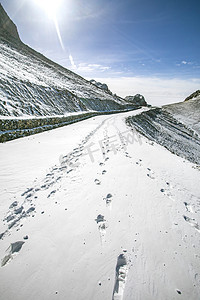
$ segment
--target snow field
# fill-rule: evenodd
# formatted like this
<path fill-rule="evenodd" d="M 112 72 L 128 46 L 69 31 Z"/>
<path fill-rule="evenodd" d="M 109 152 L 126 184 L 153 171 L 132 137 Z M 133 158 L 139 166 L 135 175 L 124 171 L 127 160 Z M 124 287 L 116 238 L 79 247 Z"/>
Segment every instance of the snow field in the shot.
<path fill-rule="evenodd" d="M 198 224 L 200 224 L 199 209 L 200 202 L 199 171 L 194 165 L 172 154 L 162 147 L 133 132 L 125 125 L 124 118 L 139 111 L 117 115 L 97 117 L 59 129 L 14 141 L 1 145 L 1 177 L 3 184 L 1 188 L 1 228 L 0 233 L 4 233 L 1 242 L 0 257 L 2 261 L 9 252 L 8 247 L 15 242 L 24 241 L 23 247 L 0 269 L 0 293 L 4 299 L 71 299 L 75 300 L 88 299 L 130 299 L 196 299 L 200 298 L 200 267 L 198 250 L 200 243 Z M 17 200 L 17 206 L 8 207 Z M 9 224 L 16 220 L 15 224 L 9 229 Z M 8 217 L 14 217 L 11 221 Z"/>

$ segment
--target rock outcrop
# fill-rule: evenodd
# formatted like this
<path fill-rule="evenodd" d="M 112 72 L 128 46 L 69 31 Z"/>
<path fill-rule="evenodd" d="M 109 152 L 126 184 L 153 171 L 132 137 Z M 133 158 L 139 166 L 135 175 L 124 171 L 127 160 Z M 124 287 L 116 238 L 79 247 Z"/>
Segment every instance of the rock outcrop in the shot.
<path fill-rule="evenodd" d="M 134 96 L 126 96 L 125 99 L 126 101 L 134 105 L 143 106 L 147 106 L 147 102 L 145 100 L 144 96 L 140 95 L 141 94 L 137 94 Z"/>
<path fill-rule="evenodd" d="M 109 89 L 107 85 L 107 84 L 95 81 L 93 78 L 92 80 L 90 80 L 91 83 L 98 87 L 107 92 L 111 95 L 112 95 L 112 93 Z"/>
<path fill-rule="evenodd" d="M 2 35 L 6 37 L 10 37 L 15 39 L 19 41 L 20 41 L 20 39 L 16 25 L 14 24 L 5 11 L 0 2 L 0 35 Z"/>
<path fill-rule="evenodd" d="M 200 90 L 198 90 L 196 91 L 186 98 L 184 101 L 187 101 L 191 99 L 194 99 L 200 96 Z"/>

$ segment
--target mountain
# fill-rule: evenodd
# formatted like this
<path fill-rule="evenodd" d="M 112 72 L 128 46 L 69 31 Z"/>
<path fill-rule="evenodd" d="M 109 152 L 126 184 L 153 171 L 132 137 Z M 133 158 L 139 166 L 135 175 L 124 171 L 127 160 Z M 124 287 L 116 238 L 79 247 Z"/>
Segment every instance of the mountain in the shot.
<path fill-rule="evenodd" d="M 187 100 L 183 102 L 174 104 L 166 105 L 160 108 L 154 108 L 142 113 L 142 114 L 135 116 L 127 118 L 127 124 L 134 127 L 141 133 L 148 138 L 158 143 L 166 148 L 172 152 L 191 161 L 191 162 L 200 164 L 200 113 L 199 115 L 200 107 L 200 94 L 196 92 L 186 98 Z"/>
<path fill-rule="evenodd" d="M 122 110 L 128 108 L 136 108 L 123 99 L 111 93 L 107 88 L 103 88 L 86 80 L 80 76 L 50 60 L 21 42 L 17 29 L 4 10 L 0 5 L 0 22 L 1 26 L 0 35 L 0 66 L 1 70 L 0 87 L 0 115 L 5 116 L 11 116 L 21 117 L 26 115 L 31 116 L 42 116 L 63 115 L 69 112 L 90 111 L 88 110 L 103 111 Z"/>

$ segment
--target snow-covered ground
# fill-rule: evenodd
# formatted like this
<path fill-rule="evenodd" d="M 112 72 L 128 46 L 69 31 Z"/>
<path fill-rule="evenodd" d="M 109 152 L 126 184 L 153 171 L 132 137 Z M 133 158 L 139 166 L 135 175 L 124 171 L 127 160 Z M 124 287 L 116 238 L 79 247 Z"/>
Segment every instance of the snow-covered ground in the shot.
<path fill-rule="evenodd" d="M 200 175 L 198 167 L 141 136 L 125 124 L 124 120 L 127 116 L 139 113 L 139 111 L 109 116 L 101 116 L 47 132 L 9 142 L 0 145 L 1 172 L 0 170 L 1 193 L 0 210 L 0 231 L 2 235 L 0 251 L 1 264 L 0 271 L 0 299 L 13 300 L 30 299 L 48 300 L 55 299 L 82 300 L 136 299 L 147 300 L 200 299 L 200 187 L 199 183 Z"/>
<path fill-rule="evenodd" d="M 193 98 L 189 100 L 182 102 L 169 105 L 163 106 L 163 109 L 172 114 L 176 119 L 185 124 L 190 128 L 200 135 L 200 112 L 199 114 L 200 108 L 200 96 L 195 97 L 197 98 Z"/>

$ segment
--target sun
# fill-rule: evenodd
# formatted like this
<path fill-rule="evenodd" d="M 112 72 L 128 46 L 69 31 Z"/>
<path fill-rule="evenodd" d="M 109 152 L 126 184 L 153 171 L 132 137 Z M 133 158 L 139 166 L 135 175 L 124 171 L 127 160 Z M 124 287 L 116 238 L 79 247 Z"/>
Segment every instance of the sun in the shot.
<path fill-rule="evenodd" d="M 50 18 L 55 18 L 57 12 L 61 5 L 63 1 L 64 0 L 34 0 L 35 3 L 45 11 Z"/>
<path fill-rule="evenodd" d="M 65 51 L 65 47 L 62 38 L 58 22 L 59 16 L 58 16 L 61 11 L 61 7 L 64 1 L 65 0 L 33 0 L 35 4 L 43 10 L 53 22 L 55 26 L 56 32 L 61 46 L 64 51 Z"/>

